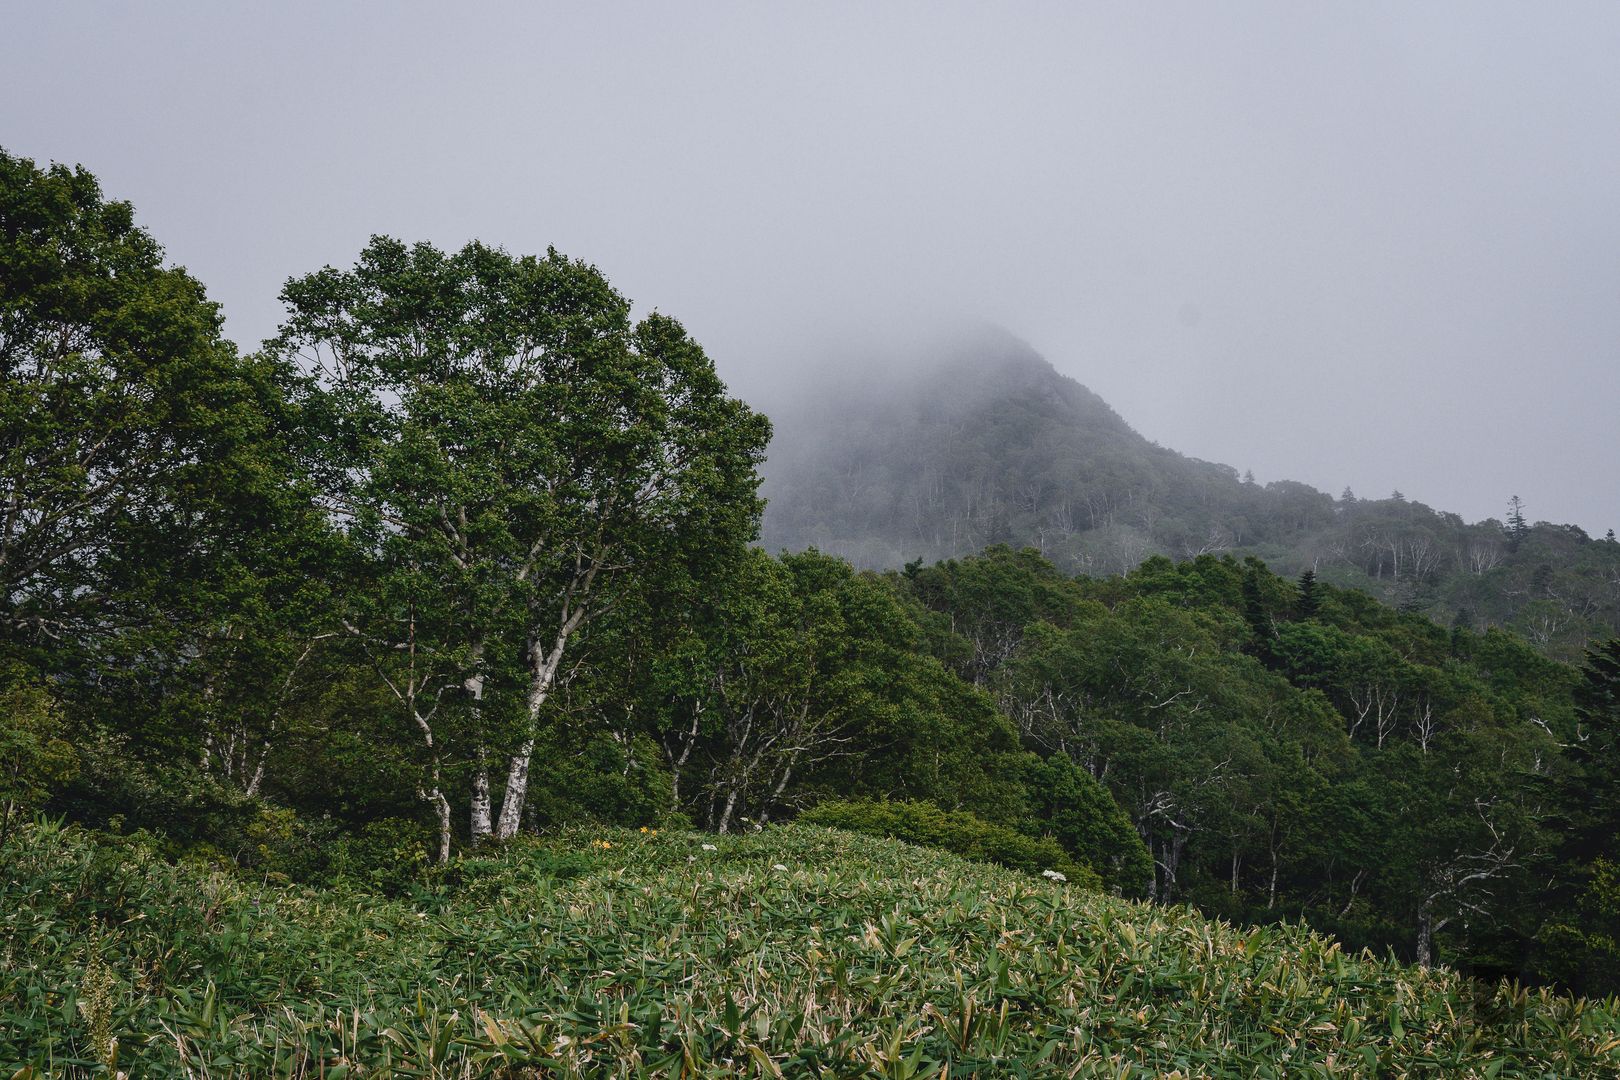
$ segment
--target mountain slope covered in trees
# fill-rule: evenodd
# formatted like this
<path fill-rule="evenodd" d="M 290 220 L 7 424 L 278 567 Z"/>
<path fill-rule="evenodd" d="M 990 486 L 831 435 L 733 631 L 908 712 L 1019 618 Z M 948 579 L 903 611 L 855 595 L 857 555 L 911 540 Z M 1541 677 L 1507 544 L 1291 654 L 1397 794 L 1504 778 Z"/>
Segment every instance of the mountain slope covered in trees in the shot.
<path fill-rule="evenodd" d="M 1290 480 L 1257 485 L 1229 467 L 1186 457 L 1141 437 L 1098 396 L 1059 372 L 1026 345 L 1003 332 L 979 329 L 895 365 L 889 357 L 832 375 L 814 387 L 758 397 L 777 429 L 764 470 L 764 543 L 771 550 L 813 547 L 882 569 L 968 554 L 995 543 L 1034 547 L 1066 570 L 1095 574 L 1123 573 L 1155 553 L 1182 560 L 1206 553 L 1254 555 L 1290 576 L 1311 569 L 1323 580 L 1367 590 L 1393 604 L 1465 626 L 1510 626 L 1553 654 L 1576 659 L 1587 641 L 1620 628 L 1620 543 L 1588 537 L 1579 527 L 1530 521 L 1504 497 L 1505 520 L 1475 523 L 1403 498 L 1337 498 Z"/>

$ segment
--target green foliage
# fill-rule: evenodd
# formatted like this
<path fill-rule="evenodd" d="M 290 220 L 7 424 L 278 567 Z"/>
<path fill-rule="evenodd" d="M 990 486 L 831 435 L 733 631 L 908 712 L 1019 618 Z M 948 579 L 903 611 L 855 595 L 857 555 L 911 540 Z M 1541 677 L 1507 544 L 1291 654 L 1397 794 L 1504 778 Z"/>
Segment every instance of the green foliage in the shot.
<path fill-rule="evenodd" d="M 1615 839 L 1620 833 L 1620 639 L 1611 639 L 1590 649 L 1575 690 L 1576 724 L 1571 753 L 1574 775 L 1566 787 L 1558 852 L 1562 875 L 1544 924 L 1537 934 L 1537 966 L 1540 973 L 1588 993 L 1620 993 L 1620 866 L 1616 865 Z"/>
<path fill-rule="evenodd" d="M 130 1076 L 354 1076 L 838 1075 L 1293 1076 L 1600 1077 L 1620 1069 L 1620 1018 L 1614 1005 L 1415 970 L 1355 953 L 1300 927 L 1239 928 L 1180 909 L 1139 905 L 889 840 L 795 825 L 743 837 L 580 830 L 511 844 L 461 864 L 477 892 L 396 900 L 353 891 L 264 887 L 202 868 L 168 865 L 139 844 L 98 841 L 72 830 L 29 827 L 10 852 L 15 872 L 0 879 L 0 1060 L 42 1076 L 104 1076 L 110 1057 Z"/>
<path fill-rule="evenodd" d="M 411 885 L 422 880 L 427 870 L 430 846 L 430 831 L 421 821 L 392 818 L 368 823 L 354 833 L 337 839 L 330 857 L 330 878 L 338 882 L 351 882 L 385 895 L 399 895 Z"/>
<path fill-rule="evenodd" d="M 1541 974 L 1582 993 L 1614 995 L 1620 992 L 1620 865 L 1611 859 L 1600 857 L 1592 862 L 1572 903 L 1541 927 L 1538 934 L 1536 962 Z"/>
<path fill-rule="evenodd" d="M 440 820 L 440 852 L 447 857 L 451 838 L 446 754 L 484 763 L 478 786 L 487 791 L 491 758 L 508 761 L 496 834 L 508 838 L 522 822 L 532 755 L 565 657 L 577 664 L 583 626 L 626 594 L 667 578 L 698 581 L 741 556 L 757 527 L 756 467 L 769 437 L 769 422 L 727 394 L 709 359 L 674 319 L 655 313 L 633 322 L 630 303 L 592 266 L 557 254 L 518 257 L 476 242 L 448 255 L 431 245 L 374 237 L 351 270 L 326 269 L 289 282 L 283 292 L 289 315 L 270 351 L 291 374 L 309 468 L 326 504 L 340 512 L 362 582 L 342 597 L 342 625 L 397 701 L 400 725 L 420 738 L 420 792 Z"/>
<path fill-rule="evenodd" d="M 0 667 L 0 805 L 4 806 L 0 824 L 0 843 L 17 820 L 37 807 L 78 770 L 78 755 L 68 739 L 61 708 L 30 670 L 16 664 Z"/>
<path fill-rule="evenodd" d="M 1079 862 L 1095 871 L 1109 889 L 1128 897 L 1144 896 L 1154 876 L 1151 857 L 1127 815 L 1102 784 L 1064 755 L 1055 755 L 1032 765 L 1024 782 L 1033 806 L 1035 822 Z"/>
<path fill-rule="evenodd" d="M 128 738 L 101 728 L 88 733 L 76 744 L 81 766 L 73 781 L 52 802 L 52 808 L 66 812 L 74 819 L 106 828 L 156 831 L 166 837 L 172 854 L 205 844 L 221 853 L 250 850 L 258 846 L 247 839 L 247 831 L 259 816 L 259 804 L 235 787 L 221 782 L 185 760 L 147 762 L 131 753 Z"/>
<path fill-rule="evenodd" d="M 79 647 L 115 648 L 131 661 L 172 654 L 176 627 L 199 617 L 230 581 L 234 553 L 220 542 L 263 524 L 263 501 L 280 479 L 259 454 L 279 415 L 270 367 L 239 356 L 222 336 L 220 312 L 185 270 L 163 266 L 161 247 L 136 224 L 129 203 L 106 200 L 89 172 L 58 165 L 43 169 L 0 150 L 0 431 L 0 501 L 9 509 L 0 540 L 0 642 L 49 646 L 65 659 Z"/>
<path fill-rule="evenodd" d="M 328 269 L 287 283 L 288 322 L 263 355 L 238 357 L 205 295 L 86 173 L 0 156 L 0 502 L 10 508 L 0 544 L 0 840 L 37 809 L 142 838 L 78 848 L 85 880 L 50 903 L 114 896 L 106 926 L 127 927 L 118 860 L 223 890 L 213 871 L 439 905 L 452 895 L 517 912 L 528 895 L 594 887 L 607 852 L 671 861 L 650 830 L 694 819 L 723 834 L 811 812 L 844 823 L 1253 922 L 1305 921 L 1346 941 L 1469 969 L 1613 990 L 1613 837 L 1620 832 L 1620 641 L 1594 648 L 1582 672 L 1556 660 L 1619 621 L 1620 547 L 1523 517 L 1473 527 L 1403 498 L 1337 501 L 1297 484 L 1257 485 L 1144 442 L 1102 403 L 1012 342 L 981 341 L 994 363 L 963 355 L 899 423 L 882 394 L 819 418 L 833 461 L 805 462 L 776 519 L 876 565 L 899 553 L 976 554 L 880 576 L 816 549 L 777 557 L 747 546 L 759 514 L 755 472 L 770 426 L 727 392 L 701 349 L 668 317 L 640 319 L 594 267 L 555 254 L 521 258 L 476 242 L 454 252 L 374 238 L 351 270 Z M 81 1002 L 72 1068 L 123 1068 L 116 1010 L 162 959 L 128 971 L 94 941 L 74 954 Z M 572 850 L 486 847 L 487 833 L 578 823 L 647 828 Z M 222 1015 L 195 971 L 236 962 L 198 942 L 220 931 L 187 927 L 168 981 Z M 976 1004 L 954 1019 L 928 1012 L 958 1042 L 989 1021 Z M 379 994 L 350 966 L 349 1021 Z M 422 1036 L 438 1069 L 455 1034 L 449 1020 Z M 262 1073 L 258 1059 L 196 1066 L 205 1074 Z M 275 977 L 274 994 L 321 993 Z M 153 851 L 191 867 L 158 871 Z M 237 986 L 236 1008 L 267 1000 Z"/>
<path fill-rule="evenodd" d="M 911 801 L 854 801 L 826 801 L 801 816 L 800 821 L 874 836 L 887 837 L 948 851 L 968 858 L 991 862 L 1029 873 L 1057 872 L 1080 887 L 1096 888 L 1102 883 L 1095 870 L 1075 863 L 1064 849 L 1051 838 L 1032 838 L 1005 827 L 986 822 L 966 812 L 944 810 L 931 804 Z"/>
<path fill-rule="evenodd" d="M 658 825 L 669 815 L 672 798 L 672 780 L 656 744 L 645 734 L 635 734 L 623 740 L 599 731 L 572 732 L 553 730 L 537 745 L 537 757 L 547 763 L 530 793 L 533 821 L 542 828 L 589 822 L 626 827 Z"/>

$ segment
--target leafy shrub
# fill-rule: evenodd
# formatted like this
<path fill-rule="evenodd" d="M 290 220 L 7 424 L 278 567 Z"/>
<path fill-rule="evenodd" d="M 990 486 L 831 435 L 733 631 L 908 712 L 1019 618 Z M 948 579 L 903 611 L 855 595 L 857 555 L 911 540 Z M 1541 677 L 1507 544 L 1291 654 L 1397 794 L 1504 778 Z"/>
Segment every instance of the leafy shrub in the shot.
<path fill-rule="evenodd" d="M 78 766 L 77 753 L 64 736 L 64 724 L 60 707 L 29 670 L 18 664 L 0 665 L 0 757 L 0 842 L 17 819 L 41 804 L 50 793 L 74 774 Z"/>
<path fill-rule="evenodd" d="M 1035 874 L 1050 870 L 1062 873 L 1071 883 L 1099 889 L 1102 881 L 1094 871 L 1075 862 L 1052 838 L 1031 838 L 1009 828 L 989 823 L 963 811 L 948 811 L 928 803 L 908 801 L 859 801 L 826 801 L 800 817 L 804 822 L 876 836 L 890 837 Z"/>
<path fill-rule="evenodd" d="M 553 764 L 542 774 L 536 772 L 531 781 L 528 815 L 532 823 L 542 828 L 586 821 L 629 827 L 659 824 L 669 811 L 672 799 L 672 781 L 657 746 L 643 734 L 634 737 L 628 747 L 604 732 L 581 739 L 572 738 L 566 733 L 554 733 L 535 753 Z"/>
<path fill-rule="evenodd" d="M 224 784 L 190 761 L 145 762 L 130 751 L 127 737 L 103 727 L 90 730 L 77 744 L 80 768 L 76 777 L 50 801 L 48 808 L 82 824 L 118 831 L 147 830 L 164 838 L 167 854 L 175 856 L 204 844 L 230 860 L 252 847 L 246 832 L 260 814 L 261 804 L 238 789 Z"/>
<path fill-rule="evenodd" d="M 1153 877 L 1152 858 L 1133 825 L 1107 789 L 1065 755 L 1054 755 L 1030 768 L 1025 782 L 1041 829 L 1051 834 L 1077 861 L 1096 871 L 1107 887 L 1125 897 L 1144 897 Z"/>
<path fill-rule="evenodd" d="M 401 895 L 421 879 L 428 866 L 430 830 L 424 823 L 400 818 L 388 818 L 366 824 L 357 833 L 338 840 L 334 846 L 331 861 L 331 873 L 335 880 L 352 882 L 387 895 Z"/>
<path fill-rule="evenodd" d="M 1539 930 L 1537 965 L 1542 976 L 1555 979 L 1576 991 L 1594 996 L 1620 993 L 1620 864 L 1600 857 L 1586 872 L 1586 880 L 1573 905 Z"/>

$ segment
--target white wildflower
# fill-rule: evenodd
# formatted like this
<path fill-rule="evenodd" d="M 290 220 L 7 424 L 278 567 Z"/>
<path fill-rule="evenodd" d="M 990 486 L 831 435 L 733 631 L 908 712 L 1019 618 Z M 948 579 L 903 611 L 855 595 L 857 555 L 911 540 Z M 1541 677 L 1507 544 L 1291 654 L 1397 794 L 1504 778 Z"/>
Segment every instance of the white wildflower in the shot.
<path fill-rule="evenodd" d="M 707 851 L 716 851 L 718 850 L 716 845 L 709 843 L 703 843 L 701 846 L 702 850 Z"/>
<path fill-rule="evenodd" d="M 1050 869 L 1042 871 L 1042 876 L 1054 882 L 1062 883 L 1067 881 L 1066 877 L 1063 873 Z"/>

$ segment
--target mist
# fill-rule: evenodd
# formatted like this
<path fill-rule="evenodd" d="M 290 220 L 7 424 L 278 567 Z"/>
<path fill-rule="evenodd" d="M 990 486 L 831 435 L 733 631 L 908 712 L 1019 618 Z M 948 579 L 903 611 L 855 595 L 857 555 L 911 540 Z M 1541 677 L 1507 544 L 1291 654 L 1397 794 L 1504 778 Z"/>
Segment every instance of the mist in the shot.
<path fill-rule="evenodd" d="M 1612 5 L 1368 4 L 1330 10 L 1278 3 L 1211 6 L 969 5 L 483 5 L 465 11 L 422 5 L 32 5 L 8 4 L 0 140 L 12 153 L 86 165 L 223 304 L 229 334 L 247 349 L 276 330 L 281 282 L 325 264 L 347 265 L 375 232 L 455 246 L 475 237 L 517 251 L 559 250 L 594 263 L 641 308 L 678 316 L 743 395 L 765 402 L 844 367 L 882 365 L 957 325 L 999 324 L 1102 397 L 1144 436 L 1203 460 L 1374 497 L 1394 490 L 1473 520 L 1501 515 L 1509 494 L 1523 495 L 1531 518 L 1573 522 L 1597 533 L 1620 524 L 1620 457 L 1612 440 L 1620 377 L 1620 9 Z"/>

